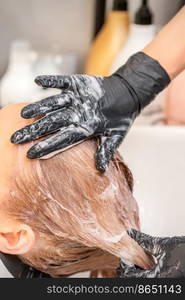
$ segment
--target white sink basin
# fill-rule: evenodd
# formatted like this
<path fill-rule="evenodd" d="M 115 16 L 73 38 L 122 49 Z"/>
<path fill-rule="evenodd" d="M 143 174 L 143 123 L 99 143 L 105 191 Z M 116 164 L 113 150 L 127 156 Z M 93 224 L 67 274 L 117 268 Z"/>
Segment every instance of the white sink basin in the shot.
<path fill-rule="evenodd" d="M 140 208 L 141 230 L 152 235 L 164 236 L 185 235 L 185 127 L 169 127 L 171 126 L 149 127 L 136 126 L 131 129 L 120 148 L 120 151 L 125 161 L 133 173 L 135 182 L 134 194 Z"/>

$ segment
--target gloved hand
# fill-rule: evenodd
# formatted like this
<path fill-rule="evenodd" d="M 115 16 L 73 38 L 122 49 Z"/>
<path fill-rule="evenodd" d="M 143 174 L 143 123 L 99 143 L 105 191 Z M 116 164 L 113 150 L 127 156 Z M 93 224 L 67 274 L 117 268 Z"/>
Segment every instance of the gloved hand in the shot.
<path fill-rule="evenodd" d="M 127 233 L 147 252 L 153 255 L 156 259 L 156 266 L 151 270 L 142 270 L 134 266 L 128 266 L 123 263 L 120 264 L 120 268 L 118 269 L 118 273 L 119 277 L 124 278 L 185 278 L 185 236 L 160 238 L 158 237 L 153 237 L 132 229 L 132 230 Z"/>
<path fill-rule="evenodd" d="M 34 81 L 39 85 L 46 88 L 50 87 L 61 89 L 62 93 L 45 99 L 29 105 L 24 108 L 21 114 L 23 118 L 31 118 L 45 115 L 44 117 L 30 125 L 15 132 L 11 138 L 11 141 L 16 144 L 27 142 L 55 132 L 55 134 L 31 147 L 27 154 L 28 158 L 40 158 L 54 151 L 65 149 L 90 137 L 101 136 L 105 136 L 106 138 L 99 148 L 96 155 L 96 164 L 98 169 L 103 172 L 106 168 L 114 153 L 123 140 L 134 120 L 143 108 L 150 103 L 155 96 L 166 87 L 170 80 L 169 76 L 156 60 L 141 52 L 139 52 L 131 57 L 116 73 L 108 77 L 100 77 L 83 75 L 61 76 L 39 76 Z"/>

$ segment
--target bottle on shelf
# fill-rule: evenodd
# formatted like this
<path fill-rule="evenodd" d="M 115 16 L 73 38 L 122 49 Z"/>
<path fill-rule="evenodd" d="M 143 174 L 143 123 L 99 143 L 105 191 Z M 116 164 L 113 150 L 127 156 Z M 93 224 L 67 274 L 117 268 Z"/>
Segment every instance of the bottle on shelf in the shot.
<path fill-rule="evenodd" d="M 111 74 L 113 73 L 128 60 L 129 57 L 135 53 L 142 50 L 155 36 L 156 32 L 156 26 L 154 23 L 154 18 L 152 13 L 149 7 L 147 0 L 142 0 L 141 6 L 135 15 L 134 22 L 130 25 L 130 29 L 127 41 L 125 45 L 121 50 L 114 62 L 111 69 Z M 134 124 L 137 125 L 160 125 L 165 123 L 165 108 L 166 89 L 158 95 L 155 100 L 142 111 L 140 115 L 136 120 Z"/>
<path fill-rule="evenodd" d="M 16 40 L 12 42 L 10 50 L 9 62 L 8 67 L 6 72 L 2 78 L 0 84 L 0 107 L 10 104 L 21 102 L 34 101 L 38 91 L 37 87 L 34 83 L 34 75 L 32 67 L 33 67 L 34 53 L 31 49 L 28 41 L 22 40 Z"/>
<path fill-rule="evenodd" d="M 125 44 L 119 52 L 112 65 L 111 72 L 112 73 L 114 72 L 127 61 L 129 57 L 138 51 L 142 50 L 154 37 L 156 32 L 156 27 L 153 23 L 153 16 L 148 6 L 148 4 L 147 0 L 142 0 L 142 4 L 138 11 L 136 12 L 134 20 L 134 23 L 131 23 L 129 32 L 127 40 Z"/>
<path fill-rule="evenodd" d="M 85 73 L 91 75 L 96 75 L 105 76 L 109 75 L 112 64 L 115 58 L 124 44 L 126 40 L 128 32 L 129 24 L 128 4 L 126 0 L 114 0 L 113 10 L 109 12 L 105 23 L 95 39 L 90 49 L 87 59 L 85 67 Z"/>

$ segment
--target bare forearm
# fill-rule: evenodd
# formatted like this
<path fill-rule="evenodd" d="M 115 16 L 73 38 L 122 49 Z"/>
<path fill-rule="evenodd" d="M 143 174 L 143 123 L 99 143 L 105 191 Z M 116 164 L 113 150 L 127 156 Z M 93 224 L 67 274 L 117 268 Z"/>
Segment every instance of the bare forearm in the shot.
<path fill-rule="evenodd" d="M 143 52 L 147 54 L 157 60 L 163 67 L 166 70 L 172 80 L 174 78 L 185 69 L 185 5 L 178 13 L 159 33 L 154 40 L 143 49 Z"/>

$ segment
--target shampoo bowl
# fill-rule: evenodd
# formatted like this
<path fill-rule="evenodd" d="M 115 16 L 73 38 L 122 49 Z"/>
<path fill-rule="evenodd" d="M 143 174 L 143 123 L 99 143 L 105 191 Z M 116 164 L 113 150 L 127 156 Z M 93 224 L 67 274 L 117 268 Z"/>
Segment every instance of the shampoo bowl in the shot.
<path fill-rule="evenodd" d="M 152 235 L 161 236 L 185 235 L 185 128 L 181 127 L 173 127 L 167 126 L 151 127 L 133 126 L 119 150 L 131 170 L 133 174 L 135 183 L 134 194 L 140 209 L 141 231 Z"/>

